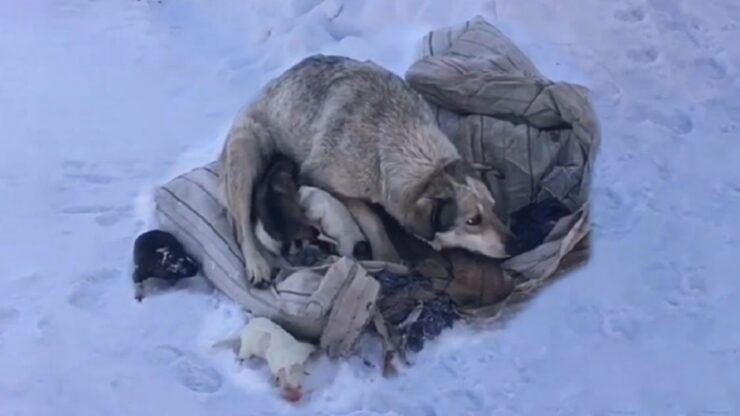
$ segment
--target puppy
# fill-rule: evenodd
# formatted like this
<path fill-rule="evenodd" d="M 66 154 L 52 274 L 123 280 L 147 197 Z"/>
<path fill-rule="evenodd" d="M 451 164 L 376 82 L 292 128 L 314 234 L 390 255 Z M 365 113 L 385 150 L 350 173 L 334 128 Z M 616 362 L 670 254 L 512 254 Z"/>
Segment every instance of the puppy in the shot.
<path fill-rule="evenodd" d="M 284 156 L 277 155 L 273 159 L 257 186 L 254 199 L 255 229 L 256 236 L 261 245 L 275 256 L 288 256 L 293 249 L 302 249 L 306 243 L 316 245 L 327 254 L 337 254 L 361 260 L 366 260 L 372 257 L 370 246 L 349 212 L 341 203 L 326 192 L 317 188 L 306 186 L 298 188 L 298 166 Z"/>
<path fill-rule="evenodd" d="M 252 223 L 252 193 L 271 156 L 277 153 L 285 155 L 298 164 L 305 183 L 326 190 L 348 206 L 349 201 L 378 204 L 412 234 L 438 248 L 459 247 L 491 257 L 508 257 L 507 248 L 510 233 L 494 213 L 495 199 L 480 180 L 461 172 L 462 159 L 456 148 L 438 127 L 432 110 L 424 98 L 397 75 L 369 61 L 361 62 L 347 57 L 315 55 L 301 61 L 270 82 L 234 122 L 228 134 L 221 154 L 220 197 L 236 225 L 237 236 L 247 265 L 246 276 L 253 285 L 271 279 L 271 266 L 259 251 Z"/>
<path fill-rule="evenodd" d="M 300 246 L 304 242 L 312 242 L 318 238 L 319 233 L 306 215 L 300 200 L 297 182 L 298 178 L 298 166 L 289 159 L 280 155 L 275 155 L 257 186 L 253 200 L 254 206 L 255 233 L 262 246 L 277 257 L 287 255 L 290 249 L 296 244 Z"/>
<path fill-rule="evenodd" d="M 251 318 L 241 334 L 241 342 L 238 354 L 239 359 L 245 359 L 255 356 L 265 360 L 279 387 L 284 398 L 291 402 L 299 402 L 303 396 L 304 370 L 306 363 L 310 356 L 317 351 L 314 345 L 296 340 L 293 336 L 281 327 L 266 318 L 260 317 Z"/>
<path fill-rule="evenodd" d="M 304 209 L 306 215 L 313 223 L 318 225 L 321 232 L 320 239 L 335 244 L 339 255 L 360 260 L 372 260 L 371 246 L 350 212 L 341 202 L 322 189 L 309 186 L 301 186 L 299 191 L 300 202 Z"/>
<path fill-rule="evenodd" d="M 237 337 L 231 337 L 218 342 L 213 345 L 214 348 L 232 348 L 240 360 L 247 360 L 254 357 L 263 359 L 271 372 L 283 398 L 291 402 L 297 402 L 302 399 L 304 392 L 304 374 L 306 363 L 320 352 L 315 345 L 299 341 L 279 325 L 264 317 L 252 317 Z"/>
<path fill-rule="evenodd" d="M 172 284 L 179 280 L 194 276 L 198 273 L 200 266 L 185 250 L 182 244 L 170 233 L 160 230 L 150 230 L 138 236 L 134 242 L 133 257 L 135 268 L 132 276 L 135 286 L 135 299 L 140 302 L 144 296 L 144 289 L 143 284 L 146 279 L 153 278 L 161 279 Z"/>

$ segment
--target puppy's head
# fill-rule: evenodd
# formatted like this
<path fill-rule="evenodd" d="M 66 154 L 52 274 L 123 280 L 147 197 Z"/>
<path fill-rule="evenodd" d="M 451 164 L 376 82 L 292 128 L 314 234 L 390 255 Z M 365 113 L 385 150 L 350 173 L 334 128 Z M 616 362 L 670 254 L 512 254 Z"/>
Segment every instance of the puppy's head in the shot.
<path fill-rule="evenodd" d="M 303 394 L 303 389 L 304 371 L 303 366 L 294 364 L 286 368 L 280 368 L 277 373 L 275 380 L 281 390 L 281 394 L 285 400 L 295 403 L 301 401 Z"/>
<path fill-rule="evenodd" d="M 429 214 L 420 216 L 421 220 L 415 221 L 417 235 L 427 241 L 437 250 L 448 248 L 461 248 L 493 258 L 509 258 L 508 245 L 513 239 L 512 233 L 500 220 L 494 210 L 496 202 L 488 188 L 479 180 L 474 177 L 470 168 L 461 161 L 455 161 L 435 180 L 441 184 L 435 185 L 436 191 L 428 192 L 418 200 L 417 206 Z"/>

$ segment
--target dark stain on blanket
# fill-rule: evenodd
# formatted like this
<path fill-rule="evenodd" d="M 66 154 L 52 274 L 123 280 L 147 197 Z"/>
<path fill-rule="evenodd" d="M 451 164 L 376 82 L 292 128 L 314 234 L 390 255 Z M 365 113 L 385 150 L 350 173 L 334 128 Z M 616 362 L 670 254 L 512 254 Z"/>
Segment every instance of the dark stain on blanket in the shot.
<path fill-rule="evenodd" d="M 440 335 L 443 330 L 451 327 L 460 316 L 451 298 L 445 294 L 435 291 L 431 280 L 417 274 L 407 275 L 398 275 L 388 271 L 383 271 L 373 275 L 381 284 L 381 297 L 378 306 L 394 338 L 402 349 L 417 352 L 423 348 L 425 341 L 433 339 Z"/>

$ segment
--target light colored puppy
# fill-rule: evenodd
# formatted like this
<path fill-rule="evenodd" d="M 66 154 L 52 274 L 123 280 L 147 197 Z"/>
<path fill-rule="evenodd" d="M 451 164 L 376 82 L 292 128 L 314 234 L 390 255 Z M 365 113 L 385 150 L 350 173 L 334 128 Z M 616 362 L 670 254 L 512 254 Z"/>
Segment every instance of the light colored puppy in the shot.
<path fill-rule="evenodd" d="M 460 247 L 492 257 L 508 257 L 506 246 L 510 233 L 493 212 L 494 199 L 480 181 L 465 173 L 464 164 L 456 148 L 438 127 L 429 104 L 395 74 L 369 61 L 362 62 L 345 57 L 314 55 L 301 61 L 270 82 L 234 122 L 229 132 L 220 158 L 222 169 L 220 184 L 222 201 L 235 222 L 237 235 L 245 258 L 248 280 L 255 284 L 271 279 L 271 267 L 258 249 L 251 221 L 252 192 L 266 165 L 274 154 L 282 154 L 299 164 L 301 177 L 306 184 L 325 189 L 346 204 L 352 200 L 379 205 L 408 231 L 438 248 Z"/>
<path fill-rule="evenodd" d="M 342 256 L 364 260 L 369 260 L 366 256 L 369 247 L 365 236 L 347 207 L 327 192 L 319 188 L 308 186 L 301 186 L 299 191 L 300 202 L 307 217 L 320 231 L 319 239 L 323 239 L 336 245 L 338 254 Z"/>

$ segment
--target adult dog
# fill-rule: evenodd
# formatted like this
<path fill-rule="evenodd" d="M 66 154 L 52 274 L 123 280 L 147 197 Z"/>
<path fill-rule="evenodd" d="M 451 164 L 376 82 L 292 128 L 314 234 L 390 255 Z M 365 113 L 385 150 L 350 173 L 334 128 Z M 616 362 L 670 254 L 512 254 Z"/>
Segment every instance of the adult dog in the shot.
<path fill-rule="evenodd" d="M 229 132 L 221 156 L 220 193 L 225 207 L 235 221 L 237 235 L 246 263 L 247 278 L 253 284 L 269 281 L 272 275 L 271 267 L 259 251 L 251 222 L 252 195 L 255 184 L 273 154 L 282 154 L 299 164 L 302 178 L 309 184 L 327 190 L 352 208 L 359 202 L 378 204 L 410 232 L 437 248 L 460 247 L 492 257 L 508 257 L 506 246 L 511 234 L 494 213 L 495 200 L 482 182 L 471 175 L 456 148 L 438 127 L 430 107 L 420 94 L 411 89 L 400 77 L 370 61 L 361 62 L 347 57 L 315 55 L 304 59 L 267 84 L 254 101 L 236 118 Z M 374 250 L 373 237 L 368 235 Z"/>

